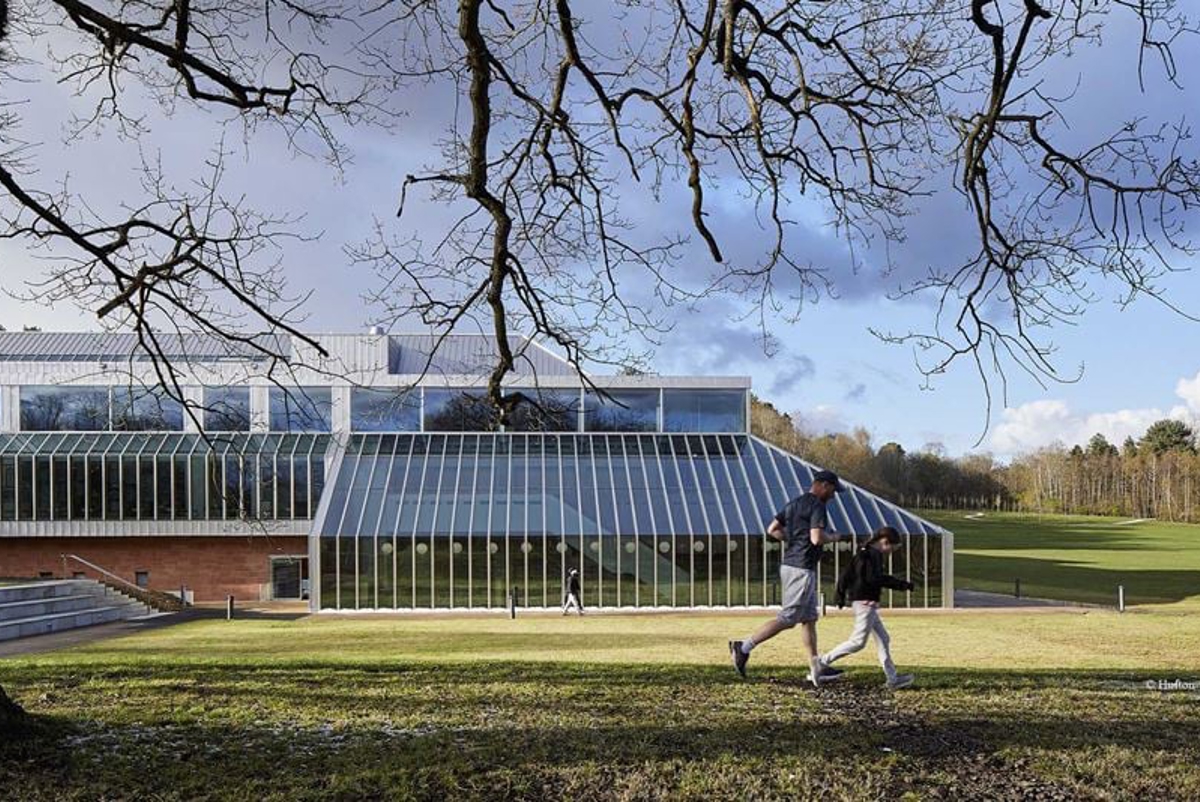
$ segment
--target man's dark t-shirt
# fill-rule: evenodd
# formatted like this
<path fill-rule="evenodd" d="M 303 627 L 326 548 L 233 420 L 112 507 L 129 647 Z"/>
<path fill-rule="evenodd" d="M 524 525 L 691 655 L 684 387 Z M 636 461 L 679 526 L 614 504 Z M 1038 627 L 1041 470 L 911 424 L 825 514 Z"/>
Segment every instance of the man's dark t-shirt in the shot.
<path fill-rule="evenodd" d="M 811 493 L 806 493 L 789 502 L 774 518 L 783 528 L 786 537 L 782 564 L 807 569 L 816 569 L 820 561 L 824 545 L 811 543 L 810 530 L 814 528 L 827 528 L 826 504 Z"/>

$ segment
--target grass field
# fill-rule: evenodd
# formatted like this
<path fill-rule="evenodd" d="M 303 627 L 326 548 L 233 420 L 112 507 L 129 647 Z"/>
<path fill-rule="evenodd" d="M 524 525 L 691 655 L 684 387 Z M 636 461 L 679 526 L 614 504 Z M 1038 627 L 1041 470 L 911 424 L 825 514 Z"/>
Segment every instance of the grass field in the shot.
<path fill-rule="evenodd" d="M 925 516 L 955 533 L 955 570 L 957 587 L 1005 593 L 1014 592 L 1014 580 L 1020 577 L 1023 595 L 1115 605 L 1118 585 L 1125 585 L 1127 604 L 1167 604 L 1180 602 L 1200 607 L 1200 526 L 1157 522 L 1125 523 L 1129 519 L 1073 516 L 1041 516 L 987 513 L 981 517 L 968 517 L 969 513 L 925 512 Z"/>
<path fill-rule="evenodd" d="M 36 716 L 30 732 L 0 740 L 0 799 L 196 798 L 715 798 L 953 799 L 1198 798 L 1200 794 L 1200 692 L 1147 690 L 1146 682 L 1199 679 L 1200 621 L 1180 610 L 1128 613 L 933 613 L 890 617 L 896 658 L 920 677 L 916 688 L 894 694 L 880 688 L 881 674 L 865 652 L 848 661 L 848 679 L 818 691 L 805 686 L 797 636 L 790 632 L 756 650 L 748 682 L 736 680 L 727 662 L 724 642 L 751 629 L 762 616 L 642 616 L 416 619 L 203 620 L 44 656 L 0 661 L 0 682 Z M 848 634 L 850 618 L 834 616 L 821 625 L 827 643 Z"/>

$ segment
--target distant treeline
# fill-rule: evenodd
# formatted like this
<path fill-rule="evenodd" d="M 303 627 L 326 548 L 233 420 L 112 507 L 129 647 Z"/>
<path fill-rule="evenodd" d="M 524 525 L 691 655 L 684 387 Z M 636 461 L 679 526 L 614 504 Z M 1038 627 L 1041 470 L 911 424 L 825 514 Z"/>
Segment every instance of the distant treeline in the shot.
<path fill-rule="evenodd" d="M 1200 459 L 1191 427 L 1175 419 L 1155 422 L 1137 441 L 1129 437 L 1119 448 L 1097 433 L 1086 445 L 1048 447 L 1019 457 L 1004 466 L 985 453 L 955 458 L 946 456 L 937 446 L 910 452 L 894 441 L 875 448 L 865 428 L 846 434 L 811 434 L 769 404 L 754 398 L 752 406 L 752 429 L 756 435 L 904 506 L 919 508 L 1024 511 L 1051 513 L 1113 515 L 1193 522 L 1200 521 Z"/>

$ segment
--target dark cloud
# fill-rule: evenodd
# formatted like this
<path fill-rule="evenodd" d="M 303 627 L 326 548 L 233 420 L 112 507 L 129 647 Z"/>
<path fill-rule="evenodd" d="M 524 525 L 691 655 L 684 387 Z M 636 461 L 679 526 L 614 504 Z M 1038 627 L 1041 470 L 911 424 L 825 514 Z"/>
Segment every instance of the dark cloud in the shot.
<path fill-rule="evenodd" d="M 862 402 L 866 400 L 867 392 L 867 388 L 866 384 L 860 382 L 848 390 L 844 396 L 844 400 L 848 402 Z"/>

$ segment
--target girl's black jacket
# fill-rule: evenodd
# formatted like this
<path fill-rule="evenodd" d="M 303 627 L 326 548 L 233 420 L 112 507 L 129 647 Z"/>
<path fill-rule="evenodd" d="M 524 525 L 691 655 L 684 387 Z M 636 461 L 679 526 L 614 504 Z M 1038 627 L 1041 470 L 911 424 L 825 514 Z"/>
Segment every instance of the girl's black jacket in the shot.
<path fill-rule="evenodd" d="M 887 574 L 884 570 L 884 555 L 878 549 L 865 545 L 855 555 L 848 566 L 844 569 L 837 582 L 835 599 L 837 606 L 841 608 L 855 601 L 871 601 L 878 602 L 883 588 L 907 591 L 914 588 L 913 583 Z"/>

